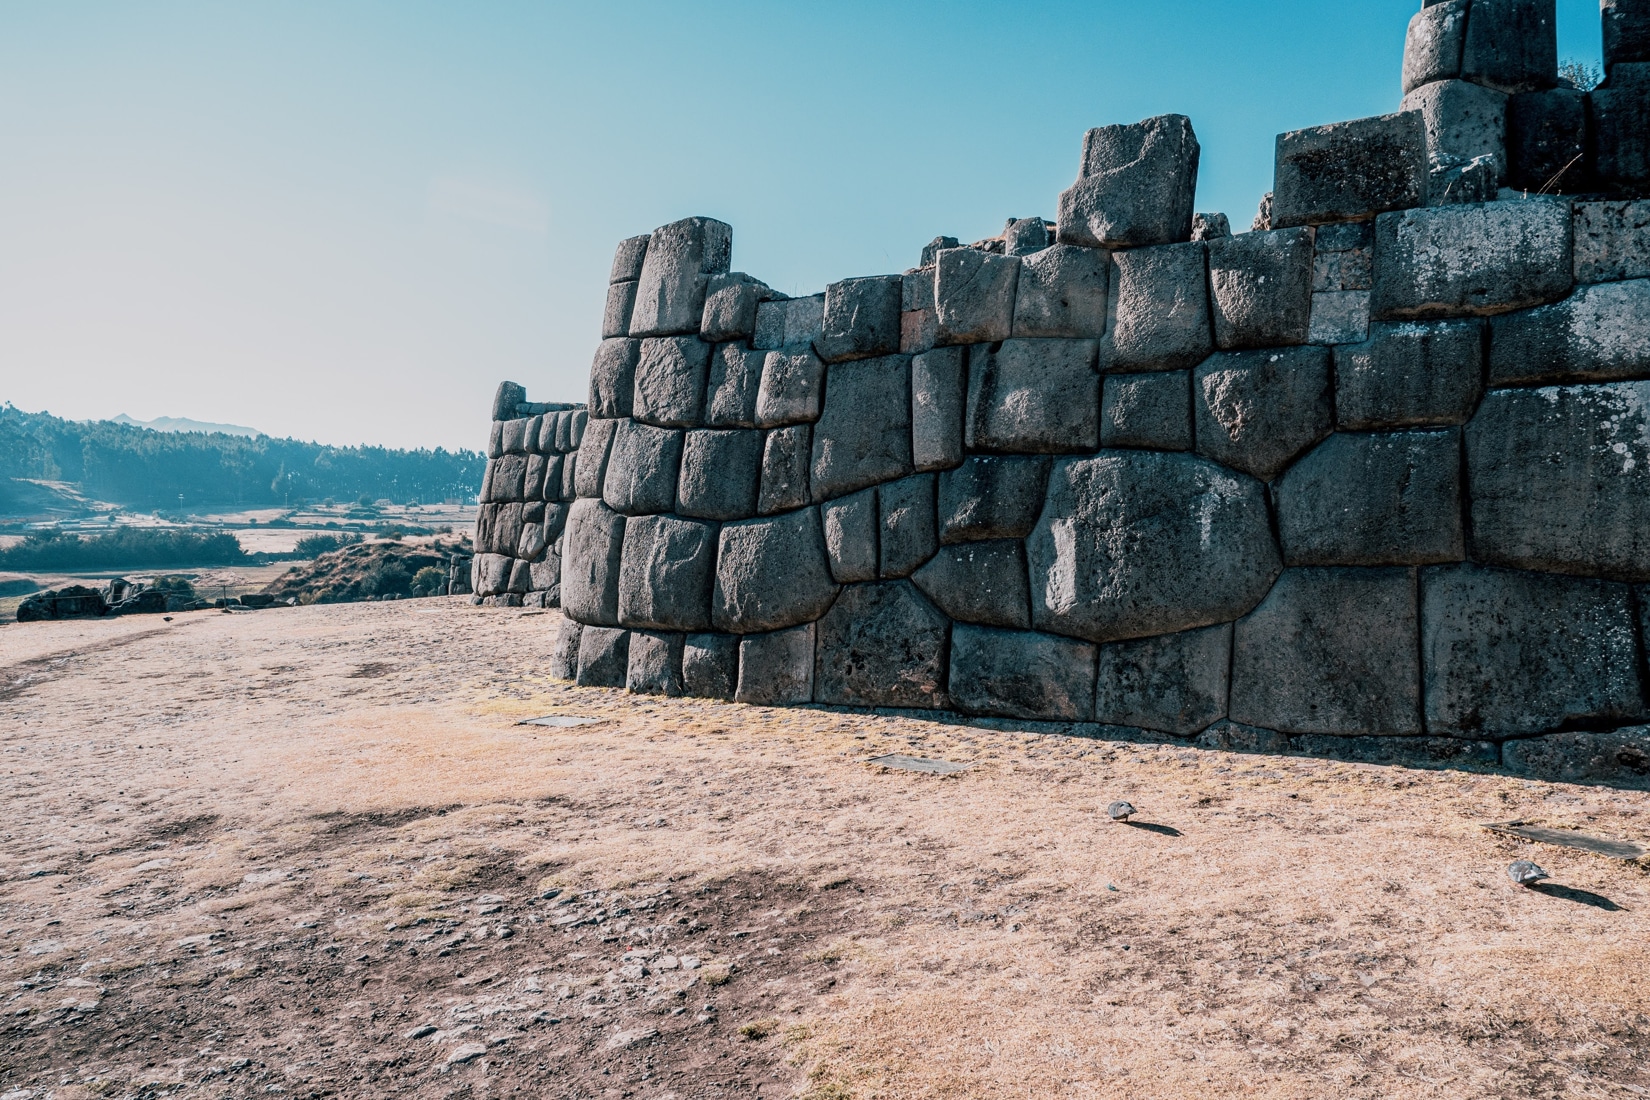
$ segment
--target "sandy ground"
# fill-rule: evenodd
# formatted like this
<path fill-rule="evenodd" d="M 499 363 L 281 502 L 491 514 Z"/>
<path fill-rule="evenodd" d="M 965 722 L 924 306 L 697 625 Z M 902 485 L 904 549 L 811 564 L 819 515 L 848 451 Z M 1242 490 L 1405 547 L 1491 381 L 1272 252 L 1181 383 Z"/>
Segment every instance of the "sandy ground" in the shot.
<path fill-rule="evenodd" d="M 1629 1097 L 1650 1095 L 1650 874 L 1643 865 L 1499 839 L 1478 824 L 1516 818 L 1643 841 L 1650 832 L 1650 794 L 1439 772 L 1115 743 L 891 717 L 639 698 L 547 678 L 556 613 L 473 609 L 460 599 L 0 627 L 0 969 L 0 1098 L 239 1096 L 996 1098 L 1091 1097 Z M 887 770 L 864 761 L 888 751 L 969 763 L 954 779 Z M 1503 868 L 1532 855 L 1555 876 L 1544 892 L 1512 887 Z M 560 729 L 517 724 L 543 714 L 594 716 L 600 723 Z M 1114 825 L 1102 810 L 1115 797 L 1135 802 L 1142 824 Z"/>

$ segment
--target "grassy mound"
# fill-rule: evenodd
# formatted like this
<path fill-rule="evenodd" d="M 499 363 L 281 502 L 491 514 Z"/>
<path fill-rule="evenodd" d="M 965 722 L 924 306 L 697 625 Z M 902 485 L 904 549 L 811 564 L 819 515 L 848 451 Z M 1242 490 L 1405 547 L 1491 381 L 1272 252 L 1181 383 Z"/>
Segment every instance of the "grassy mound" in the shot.
<path fill-rule="evenodd" d="M 415 592 L 414 581 L 423 569 L 434 568 L 445 578 L 450 554 L 460 549 L 459 544 L 371 541 L 342 547 L 292 569 L 263 590 L 279 601 L 294 597 L 302 604 L 352 602 L 385 597 L 404 597 L 429 594 L 423 587 Z"/>

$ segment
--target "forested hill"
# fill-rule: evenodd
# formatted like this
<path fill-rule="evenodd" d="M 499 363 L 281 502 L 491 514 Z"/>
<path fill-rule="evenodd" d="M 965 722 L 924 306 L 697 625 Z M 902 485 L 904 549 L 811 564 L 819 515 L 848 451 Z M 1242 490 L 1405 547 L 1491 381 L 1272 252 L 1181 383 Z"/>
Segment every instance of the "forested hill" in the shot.
<path fill-rule="evenodd" d="M 378 447 L 334 447 L 285 439 L 196 432 L 163 432 L 106 421 L 78 422 L 19 410 L 9 405 L 0 406 L 0 490 L 10 478 L 73 482 L 86 497 L 138 508 L 178 508 L 194 509 L 204 505 L 284 506 L 325 499 L 352 500 L 364 494 L 401 503 L 473 500 L 480 488 L 486 456 L 472 451 L 394 450 Z"/>

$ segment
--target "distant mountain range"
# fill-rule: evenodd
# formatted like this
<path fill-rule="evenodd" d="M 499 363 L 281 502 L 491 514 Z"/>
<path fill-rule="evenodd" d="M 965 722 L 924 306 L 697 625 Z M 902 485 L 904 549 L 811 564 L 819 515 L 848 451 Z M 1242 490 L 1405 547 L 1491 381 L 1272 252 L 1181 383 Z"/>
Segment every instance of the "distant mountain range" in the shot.
<path fill-rule="evenodd" d="M 215 433 L 254 438 L 265 433 L 253 428 L 237 425 L 197 421 L 189 418 L 171 417 L 159 417 L 146 421 L 138 420 L 123 413 L 111 418 L 107 422 L 166 432 L 186 432 Z"/>

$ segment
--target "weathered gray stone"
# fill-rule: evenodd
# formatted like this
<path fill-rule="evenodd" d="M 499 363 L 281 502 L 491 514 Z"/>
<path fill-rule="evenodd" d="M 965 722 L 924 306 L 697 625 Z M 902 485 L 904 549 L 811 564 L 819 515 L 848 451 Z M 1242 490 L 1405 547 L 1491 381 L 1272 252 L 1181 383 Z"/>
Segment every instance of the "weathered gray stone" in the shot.
<path fill-rule="evenodd" d="M 1250 610 L 1264 595 L 1281 567 L 1269 526 L 1262 485 L 1193 455 L 1121 451 L 1056 462 L 1050 476 L 1046 507 L 1027 543 L 1034 624 L 1040 629 L 1106 642 L 1182 631 L 1228 621 Z"/>
<path fill-rule="evenodd" d="M 608 289 L 602 324 L 602 338 L 622 338 L 628 335 L 630 320 L 636 296 L 637 283 L 632 281 L 611 284 Z"/>
<path fill-rule="evenodd" d="M 676 633 L 652 633 L 636 631 L 631 633 L 628 646 L 626 687 L 631 693 L 673 696 L 683 695 L 682 670 L 684 636 Z"/>
<path fill-rule="evenodd" d="M 1534 200 L 1420 209 L 1381 215 L 1377 220 L 1372 316 L 1378 321 L 1492 314 L 1536 306 L 1565 297 L 1573 283 L 1569 205 L 1561 201 Z"/>
<path fill-rule="evenodd" d="M 550 413 L 540 418 L 540 425 L 536 450 L 546 455 L 564 453 L 574 448 L 560 445 L 561 428 L 565 417 L 572 414 Z"/>
<path fill-rule="evenodd" d="M 1462 565 L 1425 570 L 1422 582 L 1422 641 L 1427 729 L 1434 734 L 1500 737 L 1544 733 L 1570 723 L 1627 723 L 1643 713 L 1630 588 L 1624 584 Z"/>
<path fill-rule="evenodd" d="M 1047 248 L 1052 242 L 1051 226 L 1040 217 L 1018 219 L 1009 218 L 1002 236 L 1005 254 L 1009 256 L 1028 256 Z"/>
<path fill-rule="evenodd" d="M 1365 219 L 1379 213 L 1422 205 L 1426 202 L 1429 168 L 1424 115 L 1411 111 L 1333 124 L 1281 134 L 1277 137 L 1273 221 L 1279 228 Z"/>
<path fill-rule="evenodd" d="M 750 339 L 754 334 L 758 304 L 773 293 L 765 284 L 741 272 L 712 275 L 707 283 L 707 294 L 699 332 L 701 339 L 713 343 Z"/>
<path fill-rule="evenodd" d="M 770 515 L 801 507 L 810 502 L 809 481 L 810 441 L 811 427 L 805 424 L 771 430 L 765 433 L 757 514 Z"/>
<path fill-rule="evenodd" d="M 1084 453 L 1098 447 L 1100 379 L 1095 369 L 1098 345 L 1094 340 L 1012 339 L 1002 342 L 994 352 L 990 346 L 978 345 L 969 350 L 969 379 L 966 445 L 972 451 L 1015 453 Z"/>
<path fill-rule="evenodd" d="M 715 573 L 717 526 L 670 516 L 647 516 L 628 519 L 624 536 L 619 580 L 618 613 L 620 626 L 658 630 L 701 631 L 710 628 L 710 602 Z"/>
<path fill-rule="evenodd" d="M 522 492 L 524 500 L 541 501 L 543 497 L 546 469 L 546 461 L 544 455 L 535 454 L 527 456 Z"/>
<path fill-rule="evenodd" d="M 747 636 L 740 641 L 738 676 L 735 701 L 752 705 L 782 706 L 806 703 L 812 700 L 816 627 L 812 622 L 792 629 Z"/>
<path fill-rule="evenodd" d="M 495 459 L 503 455 L 503 421 L 494 421 L 491 425 L 488 444 L 486 454 L 489 459 Z"/>
<path fill-rule="evenodd" d="M 1560 733 L 1507 741 L 1502 747 L 1502 762 L 1508 771 L 1533 778 L 1572 783 L 1601 783 L 1639 786 L 1650 780 L 1650 727 L 1641 725 L 1605 732 Z"/>
<path fill-rule="evenodd" d="M 504 422 L 502 429 L 502 443 L 504 454 L 513 455 L 521 455 L 527 452 L 527 429 L 530 418 L 515 418 Z"/>
<path fill-rule="evenodd" d="M 1487 379 L 1492 387 L 1546 382 L 1603 381 L 1650 375 L 1650 279 L 1580 286 L 1568 299 L 1554 304 L 1492 318 Z"/>
<path fill-rule="evenodd" d="M 1165 114 L 1131 126 L 1106 126 L 1086 133 L 1082 164 L 1078 181 L 1060 196 L 1057 229 L 1058 241 L 1089 247 L 1134 248 L 1189 240 L 1200 150 L 1189 118 Z"/>
<path fill-rule="evenodd" d="M 1018 278 L 1012 327 L 1013 335 L 1019 338 L 1053 338 L 1098 339 L 1105 332 L 1110 262 L 1108 252 L 1059 243 L 1023 257 Z"/>
<path fill-rule="evenodd" d="M 1205 242 L 1232 236 L 1229 217 L 1223 213 L 1196 213 L 1193 218 L 1191 240 Z"/>
<path fill-rule="evenodd" d="M 1371 289 L 1374 234 L 1373 220 L 1319 226 L 1315 232 L 1314 278 L 1313 287 L 1315 292 Z"/>
<path fill-rule="evenodd" d="M 1591 92 L 1593 135 L 1597 174 L 1603 185 L 1627 191 L 1635 197 L 1643 196 L 1646 185 L 1650 185 L 1650 63 L 1618 63 L 1612 67 L 1608 86 Z"/>
<path fill-rule="evenodd" d="M 545 551 L 543 559 L 530 564 L 530 590 L 541 592 L 546 597 L 544 607 L 560 607 L 560 579 L 561 563 L 560 556 L 553 547 Z"/>
<path fill-rule="evenodd" d="M 725 524 L 720 535 L 711 615 L 718 632 L 746 634 L 779 630 L 819 618 L 835 599 L 838 586 L 832 581 L 818 509 L 809 508 L 777 517 Z"/>
<path fill-rule="evenodd" d="M 700 424 L 712 345 L 695 336 L 643 339 L 635 372 L 632 415 L 638 420 L 660 427 L 692 427 Z"/>
<path fill-rule="evenodd" d="M 562 602 L 567 614 L 580 622 L 606 626 L 618 626 L 618 600 L 623 538 L 626 524 L 625 517 L 609 509 L 600 500 L 580 499 L 571 505 L 562 542 L 563 569 L 562 578 Z"/>
<path fill-rule="evenodd" d="M 1232 634 L 1231 624 L 1220 624 L 1202 629 L 1100 646 L 1094 720 L 1107 724 L 1141 727 L 1180 736 L 1192 736 L 1225 717 Z"/>
<path fill-rule="evenodd" d="M 939 474 L 938 510 L 941 544 L 1025 537 L 1036 524 L 1042 508 L 1049 467 L 1049 459 L 993 456 L 971 456 L 956 468 Z"/>
<path fill-rule="evenodd" d="M 756 403 L 767 353 L 753 350 L 743 344 L 725 343 L 717 346 L 712 356 L 708 372 L 704 410 L 704 421 L 707 426 L 729 428 L 749 428 L 755 426 Z"/>
<path fill-rule="evenodd" d="M 512 561 L 508 591 L 513 594 L 520 595 L 531 590 L 531 563 L 519 560 Z"/>
<path fill-rule="evenodd" d="M 565 501 L 570 501 L 577 498 L 577 482 L 578 454 L 570 454 L 563 457 L 561 468 L 561 481 L 559 499 Z M 547 484 L 547 496 L 550 489 Z"/>
<path fill-rule="evenodd" d="M 957 238 L 949 236 L 938 236 L 923 247 L 920 257 L 919 267 L 930 267 L 936 263 L 938 253 L 947 249 L 960 247 L 960 243 Z"/>
<path fill-rule="evenodd" d="M 756 516 L 762 467 L 763 433 L 752 430 L 696 430 L 685 433 L 675 510 L 682 515 L 710 520 L 735 520 Z"/>
<path fill-rule="evenodd" d="M 1600 202 L 1578 203 L 1574 205 L 1574 261 L 1575 277 L 1578 284 L 1650 277 L 1650 200 L 1629 202 Z"/>
<path fill-rule="evenodd" d="M 830 571 L 834 580 L 842 584 L 877 580 L 878 572 L 878 532 L 880 521 L 876 488 L 870 488 L 820 506 Z"/>
<path fill-rule="evenodd" d="M 549 672 L 552 678 L 567 681 L 575 680 L 577 674 L 579 645 L 583 624 L 565 616 L 560 622 L 550 664 Z"/>
<path fill-rule="evenodd" d="M 1288 735 L 1275 731 L 1245 725 L 1227 720 L 1220 720 L 1201 732 L 1195 739 L 1195 744 L 1204 749 L 1232 752 L 1275 754 L 1287 753 L 1291 747 L 1291 740 Z"/>
<path fill-rule="evenodd" d="M 828 366 L 824 407 L 812 434 L 811 483 L 814 500 L 824 500 L 905 475 L 913 471 L 909 359 L 896 354 L 882 357 L 834 363 Z"/>
<path fill-rule="evenodd" d="M 1280 477 L 1274 487 L 1279 537 L 1286 565 L 1357 566 L 1417 565 L 1460 561 L 1466 556 L 1462 519 L 1461 456 L 1458 430 L 1332 435 Z"/>
<path fill-rule="evenodd" d="M 1370 308 L 1371 292 L 1367 290 L 1320 292 L 1312 294 L 1311 316 L 1306 342 L 1316 345 L 1335 345 L 1360 343 L 1368 338 L 1370 322 Z"/>
<path fill-rule="evenodd" d="M 912 580 L 945 614 L 959 621 L 1004 628 L 1025 630 L 1031 627 L 1028 578 L 1023 543 L 1013 538 L 940 547 L 935 556 L 912 575 Z"/>
<path fill-rule="evenodd" d="M 1650 62 L 1650 5 L 1644 0 L 1601 0 L 1601 13 L 1604 63 L 1607 73 L 1618 63 L 1639 63 Z"/>
<path fill-rule="evenodd" d="M 1258 206 L 1257 213 L 1251 224 L 1250 232 L 1265 232 L 1276 228 L 1273 215 L 1274 199 L 1274 192 L 1268 191 L 1262 197 Z"/>
<path fill-rule="evenodd" d="M 1052 635 L 959 624 L 953 628 L 948 683 L 952 706 L 965 713 L 1032 719 L 1088 720 L 1092 716 L 1095 676 L 1096 646 Z"/>
<path fill-rule="evenodd" d="M 603 500 L 616 511 L 629 515 L 669 512 L 675 504 L 677 480 L 684 434 L 681 430 L 660 428 L 628 420 L 619 421 L 611 447 L 602 488 Z"/>
<path fill-rule="evenodd" d="M 937 262 L 936 283 L 936 343 L 941 346 L 1001 341 L 1011 336 L 1020 264 L 1019 258 L 997 255 L 971 248 L 959 248 L 940 252 Z"/>
<path fill-rule="evenodd" d="M 1461 72 L 1463 79 L 1507 92 L 1531 92 L 1553 87 L 1558 76 L 1556 0 L 1473 0 L 1463 45 Z"/>
<path fill-rule="evenodd" d="M 495 393 L 492 416 L 493 421 L 507 421 L 517 416 L 517 406 L 526 401 L 526 389 L 519 384 L 506 381 L 500 383 Z"/>
<path fill-rule="evenodd" d="M 1207 244 L 1214 334 L 1217 347 L 1224 349 L 1275 347 L 1305 343 L 1309 332 L 1313 273 L 1313 241 L 1310 229 L 1299 228 L 1247 234 L 1215 241 Z"/>
<path fill-rule="evenodd" d="M 920 472 L 953 468 L 963 461 L 963 426 L 966 402 L 965 348 L 933 349 L 914 357 L 911 363 L 911 388 L 912 446 L 914 468 Z"/>
<path fill-rule="evenodd" d="M 1485 203 L 1497 201 L 1505 168 L 1494 156 L 1483 155 L 1461 165 L 1447 165 L 1434 168 L 1429 181 L 1429 202 L 1435 206 Z"/>
<path fill-rule="evenodd" d="M 737 635 L 714 634 L 691 634 L 685 638 L 682 659 L 682 676 L 683 694 L 691 697 L 730 700 L 734 698 L 737 686 L 740 639 Z"/>
<path fill-rule="evenodd" d="M 758 304 L 756 330 L 752 338 L 752 347 L 759 349 L 799 348 L 810 347 L 823 333 L 824 294 L 800 298 L 776 300 Z"/>
<path fill-rule="evenodd" d="M 518 541 L 517 546 L 513 548 L 514 556 L 532 563 L 539 561 L 546 551 L 548 545 L 542 523 L 524 523 Z"/>
<path fill-rule="evenodd" d="M 1139 448 L 1172 451 L 1190 450 L 1193 444 L 1190 375 L 1186 370 L 1142 374 L 1108 374 L 1104 380 L 1101 411 L 1100 445 L 1107 448 Z"/>
<path fill-rule="evenodd" d="M 610 283 L 617 283 L 625 281 L 635 281 L 640 278 L 650 237 L 648 233 L 620 241 L 616 249 L 610 273 Z"/>
<path fill-rule="evenodd" d="M 932 557 L 937 549 L 935 474 L 922 474 L 879 486 L 877 491 L 880 514 L 878 542 L 879 572 L 884 579 L 908 576 Z"/>
<path fill-rule="evenodd" d="M 632 410 L 636 366 L 640 355 L 642 341 L 632 339 L 616 338 L 605 340 L 599 345 L 591 368 L 589 402 L 590 415 L 599 418 L 621 418 L 631 416 Z"/>
<path fill-rule="evenodd" d="M 1415 571 L 1405 569 L 1328 569 L 1286 569 L 1264 602 L 1235 625 L 1230 708 L 1233 721 L 1289 733 L 1349 735 L 1405 735 L 1422 733 Z"/>
<path fill-rule="evenodd" d="M 1466 767 L 1497 767 L 1501 760 L 1500 745 L 1493 741 L 1464 739 L 1454 737 L 1297 735 L 1288 739 L 1287 750 L 1313 756 L 1364 763 L 1390 765 Z"/>
<path fill-rule="evenodd" d="M 475 555 L 472 567 L 472 585 L 477 596 L 484 597 L 494 596 L 507 590 L 513 559 L 502 555 L 482 552 Z"/>
<path fill-rule="evenodd" d="M 1559 88 L 1541 92 L 1513 95 L 1508 106 L 1508 186 L 1518 190 L 1563 194 L 1592 190 L 1586 158 L 1588 127 L 1588 94 L 1572 88 Z"/>
<path fill-rule="evenodd" d="M 1213 349 L 1207 273 L 1207 244 L 1197 242 L 1117 253 L 1114 257 L 1114 314 L 1102 345 L 1102 369 L 1152 371 L 1190 367 L 1203 360 Z"/>
<path fill-rule="evenodd" d="M 814 700 L 828 704 L 870 707 L 944 708 L 950 623 L 907 581 L 849 586 L 818 624 L 814 688 Z"/>
<path fill-rule="evenodd" d="M 561 537 L 564 531 L 570 506 L 565 503 L 552 503 L 545 506 L 543 522 L 547 539 L 552 545 Z"/>
<path fill-rule="evenodd" d="M 493 463 L 493 474 L 491 488 L 493 500 L 499 502 L 518 502 L 523 500 L 525 495 L 527 456 L 518 454 L 506 454 Z"/>
<path fill-rule="evenodd" d="M 586 626 L 580 636 L 576 682 L 580 686 L 623 688 L 627 680 L 630 631 L 596 626 Z"/>
<path fill-rule="evenodd" d="M 1328 348 L 1304 347 L 1271 351 L 1230 352 L 1213 355 L 1193 372 L 1197 452 L 1224 464 L 1268 481 L 1283 471 L 1289 463 L 1329 433 L 1333 422 Z"/>
<path fill-rule="evenodd" d="M 751 347 L 760 350 L 771 350 L 785 347 L 785 324 L 789 299 L 780 295 L 776 299 L 760 302 L 757 306 L 754 331 L 751 340 Z"/>
<path fill-rule="evenodd" d="M 1403 112 L 1420 111 L 1425 123 L 1429 166 L 1432 173 L 1467 164 L 1481 157 L 1490 157 L 1496 166 L 1498 179 L 1504 174 L 1506 163 L 1506 116 L 1508 96 L 1504 93 L 1461 80 L 1444 80 L 1422 86 L 1404 96 L 1401 106 Z M 1428 193 L 1433 189 L 1429 181 Z"/>
<path fill-rule="evenodd" d="M 1476 407 L 1482 391 L 1482 322 L 1467 321 L 1371 325 L 1369 340 L 1357 345 L 1334 349 L 1337 424 L 1342 430 L 1374 430 L 1464 423 Z"/>
<path fill-rule="evenodd" d="M 1516 568 L 1650 581 L 1650 380 L 1620 383 L 1495 391 L 1487 395 L 1465 432 L 1471 505 L 1471 547 L 1473 559 Z"/>
<path fill-rule="evenodd" d="M 1424 85 L 1438 81 L 1458 78 L 1461 74 L 1461 64 L 1470 0 L 1446 0 L 1446 2 L 1429 4 L 1411 19 L 1406 37 L 1402 75 L 1402 90 L 1406 94 Z"/>
<path fill-rule="evenodd" d="M 826 290 L 821 334 L 813 345 L 822 360 L 828 363 L 893 355 L 900 351 L 900 320 L 903 277 L 894 275 L 850 279 L 830 285 Z"/>
<path fill-rule="evenodd" d="M 727 273 L 731 250 L 731 226 L 703 217 L 682 220 L 653 231 L 638 278 L 639 283 L 630 326 L 631 334 L 640 337 L 698 333 L 710 275 Z"/>
<path fill-rule="evenodd" d="M 901 335 L 899 349 L 902 354 L 916 355 L 926 352 L 935 347 L 938 337 L 937 313 L 933 308 L 905 312 L 901 313 Z"/>
<path fill-rule="evenodd" d="M 820 415 L 825 368 L 823 363 L 811 348 L 783 351 L 769 351 L 765 357 L 755 408 L 755 422 L 758 427 L 776 427 L 816 420 Z"/>
<path fill-rule="evenodd" d="M 937 268 L 937 262 L 929 259 L 923 267 L 905 274 L 901 280 L 902 296 L 901 307 L 903 312 L 922 310 L 933 310 L 935 306 L 935 287 Z"/>

